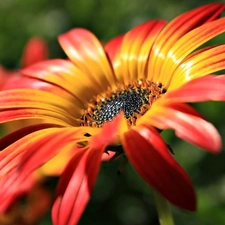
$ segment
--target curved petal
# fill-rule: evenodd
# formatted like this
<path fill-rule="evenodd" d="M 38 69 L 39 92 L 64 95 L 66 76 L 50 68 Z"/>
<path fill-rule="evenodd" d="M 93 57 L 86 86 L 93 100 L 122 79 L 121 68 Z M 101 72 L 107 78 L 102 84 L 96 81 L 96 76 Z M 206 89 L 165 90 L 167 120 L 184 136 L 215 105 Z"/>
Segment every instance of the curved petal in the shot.
<path fill-rule="evenodd" d="M 22 70 L 21 73 L 26 76 L 37 78 L 48 83 L 53 84 L 60 87 L 68 92 L 72 95 L 69 99 L 73 101 L 80 108 L 84 108 L 87 103 L 89 102 L 92 97 L 99 94 L 100 90 L 93 78 L 88 76 L 85 72 L 81 70 L 71 62 L 67 60 L 56 59 L 54 60 L 50 60 L 38 63 Z"/>
<path fill-rule="evenodd" d="M 57 197 L 52 210 L 52 216 L 54 225 L 65 225 L 63 224 L 72 225 L 77 224 L 82 214 L 89 199 L 96 177 L 98 173 L 103 153 L 107 145 L 114 143 L 117 138 L 118 134 L 118 130 L 124 120 L 122 115 L 120 115 L 111 122 L 106 123 L 101 130 L 99 134 L 94 135 L 90 140 L 87 146 L 81 149 L 77 149 L 76 148 L 77 152 L 74 157 L 68 165 L 60 178 L 58 186 Z"/>
<path fill-rule="evenodd" d="M 81 112 L 73 102 L 63 98 L 63 97 L 57 95 L 52 93 L 40 90 L 24 89 L 15 89 L 13 90 L 8 90 L 0 92 L 0 109 L 7 109 L 28 108 L 35 108 L 52 110 L 53 112 L 57 112 L 66 115 L 68 115 L 68 117 L 77 117 L 79 118 Z M 72 115 L 67 112 L 73 112 L 73 114 Z"/>
<path fill-rule="evenodd" d="M 49 134 L 52 136 L 47 137 L 47 135 L 42 138 L 46 141 L 40 140 L 44 143 L 41 145 L 37 144 L 35 145 L 31 148 L 27 149 L 25 153 L 20 160 L 19 167 L 18 169 L 21 174 L 25 175 L 29 174 L 51 159 L 57 154 L 69 145 L 72 145 L 69 147 L 75 149 L 78 142 L 83 142 L 87 141 L 88 137 L 85 137 L 84 134 L 87 133 L 87 129 L 84 127 L 79 127 L 77 128 L 57 128 L 59 129 L 54 131 L 56 132 Z M 51 137 L 54 136 L 54 138 Z"/>
<path fill-rule="evenodd" d="M 53 207 L 52 214 L 54 225 L 62 225 L 66 224 L 71 225 L 77 224 L 77 223 L 81 216 L 90 197 L 95 180 L 98 173 L 101 161 L 101 157 L 104 149 L 91 149 L 84 152 L 77 153 L 73 159 L 69 164 L 60 179 L 57 193 L 58 197 Z"/>
<path fill-rule="evenodd" d="M 217 46 L 209 47 L 203 49 L 197 53 L 195 53 L 195 52 L 188 57 L 188 59 L 183 60 L 181 64 L 177 67 L 175 71 L 169 87 L 168 90 L 175 89 L 190 80 L 203 76 L 219 71 L 225 69 L 225 45 L 221 45 Z"/>
<path fill-rule="evenodd" d="M 168 67 L 171 66 L 170 59 L 172 57 L 177 59 L 181 59 L 175 53 L 175 47 L 173 47 L 179 40 L 183 35 L 209 21 L 216 19 L 221 14 L 225 7 L 225 4 L 221 3 L 211 3 L 195 9 L 181 15 L 170 22 L 160 34 L 155 42 L 153 47 L 153 51 L 151 52 L 150 59 L 148 67 L 148 74 L 154 77 L 153 81 L 159 81 L 163 82 L 162 78 L 163 79 L 167 80 L 166 76 L 172 73 L 168 73 Z M 184 57 L 194 49 L 188 46 L 184 49 L 189 51 L 186 55 L 184 51 L 182 56 Z M 188 39 L 192 41 L 190 35 L 186 37 L 184 43 L 184 47 Z M 195 32 L 195 36 L 199 37 L 199 36 L 203 34 L 198 34 L 198 32 Z M 177 61 L 173 60 L 173 64 L 177 64 Z M 204 37 L 204 42 L 208 41 Z M 216 33 L 215 31 L 214 35 L 215 37 Z M 166 82 L 164 85 L 168 85 Z M 212 39 L 212 33 L 211 36 Z M 163 73 L 166 72 L 166 74 Z"/>
<path fill-rule="evenodd" d="M 209 76 L 206 76 L 194 79 L 188 82 L 176 90 L 169 92 L 164 97 L 170 101 L 181 102 L 199 102 L 212 100 L 213 101 L 224 101 L 225 99 L 225 75 L 219 75 L 221 76 L 215 75 L 216 76 L 211 75 L 207 75 Z"/>
<path fill-rule="evenodd" d="M 124 136 L 122 142 L 124 149 L 129 160 L 134 167 L 143 179 L 151 186 L 161 193 L 168 201 L 177 206 L 186 210 L 195 211 L 196 207 L 196 199 L 194 190 L 191 182 L 189 178 L 185 172 L 176 162 L 168 150 L 166 145 L 163 141 L 159 134 L 151 128 L 147 127 L 139 126 L 138 128 L 129 130 Z"/>
<path fill-rule="evenodd" d="M 15 131 L 4 137 L 0 139 L 0 150 L 2 150 L 6 148 L 7 147 L 20 139 L 25 136 L 36 131 L 49 128 L 52 127 L 60 127 L 59 125 L 55 124 L 45 123 L 41 123 L 43 124 L 37 124 L 25 127 Z"/>
<path fill-rule="evenodd" d="M 29 108 L 15 109 L 11 108 L 13 109 L 0 111 L 0 123 L 4 123 L 12 121 L 16 121 L 25 119 L 30 120 L 37 119 L 41 119 L 49 123 L 53 123 L 57 125 L 64 126 L 69 126 L 73 125 L 74 126 L 79 125 L 79 121 L 77 121 L 67 116 L 57 112 L 54 112 L 50 110 L 41 109 L 37 108 Z"/>
<path fill-rule="evenodd" d="M 141 24 L 137 26 L 124 35 L 120 51 L 120 56 L 119 54 L 121 65 L 121 72 L 120 76 L 124 78 L 125 83 L 139 79 L 144 78 L 145 74 L 146 65 L 147 59 L 150 53 L 153 44 L 156 38 L 166 23 L 165 21 L 161 20 L 153 20 Z"/>
<path fill-rule="evenodd" d="M 175 70 L 186 56 L 192 52 L 194 50 L 214 37 L 224 32 L 225 32 L 225 18 L 223 18 L 210 22 L 209 22 L 191 31 L 179 39 L 169 51 L 167 56 L 164 60 L 164 64 L 161 71 L 161 80 L 163 76 L 168 76 L 165 74 L 171 74 L 171 79 L 174 72 Z"/>
<path fill-rule="evenodd" d="M 22 57 L 22 67 L 26 67 L 33 64 L 46 59 L 48 58 L 48 49 L 46 44 L 44 40 L 38 37 L 34 37 L 29 40 L 24 49 Z"/>
<path fill-rule="evenodd" d="M 204 149 L 213 153 L 218 153 L 221 149 L 221 139 L 219 134 L 215 127 L 210 123 L 200 117 L 198 113 L 188 105 L 182 103 L 172 102 L 160 99 L 155 102 L 152 107 L 138 122 L 138 124 L 148 124 L 158 128 L 162 130 L 167 129 L 173 129 L 178 137 L 184 140 L 200 147 Z"/>
<path fill-rule="evenodd" d="M 45 91 L 53 93 L 60 96 L 64 96 L 67 99 L 71 99 L 71 94 L 70 94 L 65 90 L 53 84 L 33 78 L 29 77 L 22 76 L 19 74 L 15 75 L 13 75 L 8 77 L 7 80 L 2 87 L 1 90 L 21 89 L 28 88 L 32 89 L 36 89 Z"/>
<path fill-rule="evenodd" d="M 107 58 L 104 50 L 101 44 L 97 38 L 92 33 L 84 29 L 78 28 L 70 31 L 64 34 L 59 36 L 59 42 L 61 46 L 70 59 L 74 62 L 77 67 L 91 79 L 93 80 L 94 85 L 96 85 L 99 89 L 101 91 L 107 90 L 107 87 L 110 87 L 116 84 L 116 78 L 114 74 L 110 64 Z"/>

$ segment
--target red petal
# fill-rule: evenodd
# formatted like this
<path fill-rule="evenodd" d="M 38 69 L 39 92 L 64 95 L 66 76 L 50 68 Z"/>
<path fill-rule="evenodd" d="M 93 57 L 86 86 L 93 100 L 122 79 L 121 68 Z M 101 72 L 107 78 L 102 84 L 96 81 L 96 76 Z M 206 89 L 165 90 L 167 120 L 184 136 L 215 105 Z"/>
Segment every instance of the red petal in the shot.
<path fill-rule="evenodd" d="M 33 174 L 31 176 L 27 177 L 26 178 L 18 175 L 17 170 L 13 170 L 15 171 L 12 171 L 8 174 L 2 178 L 1 177 L 0 184 L 0 203 L 1 201 L 0 208 L 0 214 L 5 213 L 7 210 L 15 200 L 18 197 L 22 195 L 27 193 L 34 185 L 37 181 Z"/>
<path fill-rule="evenodd" d="M 34 38 L 31 38 L 25 47 L 24 50 L 22 58 L 22 67 L 25 67 L 33 64 L 46 59 L 48 58 L 48 49 L 46 44 L 43 39 L 36 37 L 32 37 Z"/>
<path fill-rule="evenodd" d="M 184 102 L 199 102 L 211 100 L 218 101 L 224 101 L 225 99 L 225 76 L 223 75 L 218 76 L 208 75 L 210 76 L 206 76 L 194 79 L 187 83 L 182 86 L 178 89 L 167 93 L 165 97 L 171 101 Z"/>
<path fill-rule="evenodd" d="M 0 139 L 0 150 L 2 150 L 8 146 L 12 144 L 23 137 L 27 135 L 36 131 L 52 127 L 60 127 L 59 125 L 46 123 L 41 123 L 43 124 L 37 124 L 30 126 L 25 127 L 21 129 L 17 130 L 14 132 Z"/>
<path fill-rule="evenodd" d="M 76 149 L 77 153 L 68 165 L 63 174 L 60 178 L 57 194 L 57 198 L 54 204 L 52 212 L 53 221 L 54 225 L 72 225 L 77 224 L 81 216 L 90 197 L 91 192 L 100 166 L 102 155 L 107 145 L 114 143 L 117 139 L 118 132 L 117 132 L 124 120 L 123 115 L 121 114 L 111 122 L 106 123 L 103 127 L 100 133 L 92 137 L 91 138 L 88 146 L 81 149 Z"/>
<path fill-rule="evenodd" d="M 71 96 L 67 91 L 55 85 L 48 82 L 45 82 L 38 79 L 27 77 L 21 76 L 18 74 L 14 75 L 10 75 L 7 80 L 2 87 L 2 90 L 18 89 L 23 88 L 28 88 L 41 90 L 49 92 L 56 94 L 60 96 L 65 96 L 65 98 Z"/>
<path fill-rule="evenodd" d="M 140 119 L 139 123 L 146 123 L 163 130 L 166 129 L 173 129 L 178 137 L 213 153 L 218 153 L 221 149 L 221 139 L 219 134 L 215 127 L 210 123 L 200 117 L 198 112 L 197 112 L 189 106 L 182 103 L 170 102 L 165 102 L 161 99 L 162 101 L 158 100 L 153 106 L 143 117 L 142 122 Z"/>
<path fill-rule="evenodd" d="M 53 207 L 52 215 L 53 219 L 54 225 L 65 225 L 63 224 L 72 225 L 77 224 L 83 212 L 90 197 L 95 180 L 99 170 L 103 149 L 90 149 L 84 153 L 83 151 L 79 152 L 68 165 L 59 182 L 58 197 Z"/>
<path fill-rule="evenodd" d="M 119 53 L 123 38 L 124 38 L 124 35 L 119 35 L 121 36 L 118 36 L 109 41 L 105 46 L 105 48 L 104 46 L 106 52 L 109 57 L 109 58 L 113 65 L 114 63 L 114 61 L 118 54 Z"/>
<path fill-rule="evenodd" d="M 135 130 L 132 129 L 124 135 L 123 143 L 124 149 L 129 160 L 134 167 L 140 175 L 147 183 L 158 191 L 170 202 L 175 205 L 187 210 L 195 211 L 196 207 L 196 199 L 194 190 L 191 182 L 189 178 L 185 172 L 176 162 L 168 150 L 165 144 L 158 133 L 151 128 L 140 127 Z"/>

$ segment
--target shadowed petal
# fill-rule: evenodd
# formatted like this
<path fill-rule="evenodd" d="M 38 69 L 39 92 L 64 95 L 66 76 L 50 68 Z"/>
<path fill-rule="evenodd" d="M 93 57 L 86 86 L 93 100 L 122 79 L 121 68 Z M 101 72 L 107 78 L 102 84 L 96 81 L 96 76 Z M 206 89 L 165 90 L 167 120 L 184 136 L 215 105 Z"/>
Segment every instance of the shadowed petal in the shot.
<path fill-rule="evenodd" d="M 221 14 L 225 7 L 224 3 L 211 3 L 187 12 L 183 14 L 176 18 L 167 25 L 160 34 L 154 44 L 153 50 L 150 56 L 150 62 L 148 66 L 148 72 L 152 77 L 152 73 L 155 76 L 153 81 L 157 81 L 160 79 L 164 79 L 167 74 L 170 74 L 168 68 L 172 64 L 168 62 L 171 57 L 176 57 L 176 61 L 180 59 L 176 54 L 174 46 L 179 40 L 183 35 L 209 21 L 216 19 Z M 182 56 L 184 57 L 190 53 L 194 49 L 198 47 L 196 46 L 193 48 L 189 47 L 189 41 L 188 46 L 184 48 L 188 51 L 186 55 L 184 51 Z M 197 39 L 203 34 L 195 32 Z M 189 38 L 185 38 L 185 42 L 188 40 L 192 41 L 190 35 Z M 203 43 L 207 41 L 207 38 L 203 35 L 204 42 Z M 215 31 L 213 36 L 212 33 L 210 38 L 217 35 Z M 173 64 L 177 64 L 177 62 L 173 60 Z M 213 29 L 213 24 L 209 26 Z M 181 43 L 186 46 L 187 43 Z M 164 69 L 162 71 L 162 65 Z M 193 43 L 195 46 L 196 42 Z M 166 74 L 163 73 L 166 72 Z"/>
<path fill-rule="evenodd" d="M 36 131 L 49 128 L 52 127 L 60 127 L 59 125 L 55 124 L 41 123 L 43 124 L 37 124 L 25 127 L 15 131 L 4 137 L 0 139 L 0 150 L 2 150 L 4 149 L 18 140 L 27 135 Z"/>
<path fill-rule="evenodd" d="M 138 124 L 148 124 L 158 128 L 162 130 L 167 129 L 173 129 L 178 137 L 184 140 L 200 147 L 213 153 L 218 153 L 221 149 L 221 139 L 219 134 L 215 127 L 210 123 L 200 117 L 198 112 L 197 112 L 189 106 L 185 104 L 181 103 L 166 101 L 164 99 L 160 99 L 154 103 L 151 109 L 139 120 Z"/>
<path fill-rule="evenodd" d="M 97 38 L 92 33 L 84 29 L 78 28 L 70 31 L 64 34 L 59 36 L 59 42 L 65 52 L 68 56 L 75 64 L 78 68 L 89 76 L 93 80 L 95 85 L 102 91 L 107 90 L 107 86 L 108 87 L 115 85 L 116 79 L 110 64 L 107 58 L 104 50 L 101 44 Z"/>
<path fill-rule="evenodd" d="M 140 175 L 148 184 L 154 188 L 161 194 L 169 201 L 173 204 L 181 208 L 192 211 L 195 211 L 196 207 L 196 199 L 194 190 L 191 182 L 189 178 L 185 172 L 176 162 L 168 150 L 165 144 L 158 133 L 151 128 L 143 127 L 139 126 L 136 130 L 132 129 L 126 133 L 124 135 L 122 142 L 124 149 L 129 160 L 134 167 Z"/>
<path fill-rule="evenodd" d="M 32 175 L 28 177 L 18 176 L 17 172 L 18 171 L 14 170 L 2 177 L 0 181 L 0 200 L 1 204 L 0 205 L 0 212 L 1 214 L 6 212 L 7 210 L 15 200 L 18 197 L 28 192 L 34 185 L 37 181 L 37 177 L 32 174 Z"/>

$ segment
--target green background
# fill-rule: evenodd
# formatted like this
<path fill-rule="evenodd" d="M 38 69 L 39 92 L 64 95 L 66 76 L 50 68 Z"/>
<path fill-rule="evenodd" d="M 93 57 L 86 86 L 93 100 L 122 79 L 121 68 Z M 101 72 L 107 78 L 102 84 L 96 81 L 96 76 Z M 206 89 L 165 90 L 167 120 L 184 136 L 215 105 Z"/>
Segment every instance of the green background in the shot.
<path fill-rule="evenodd" d="M 159 18 L 169 20 L 188 10 L 209 2 L 192 0 L 187 1 L 173 0 L 152 1 L 148 0 L 58 0 L 52 1 L 48 0 L 0 0 L 0 63 L 10 69 L 19 68 L 21 56 L 23 48 L 31 36 L 39 36 L 45 39 L 49 47 L 50 53 L 50 58 L 65 58 L 65 55 L 58 44 L 57 39 L 58 35 L 75 27 L 83 27 L 88 29 L 95 33 L 99 39 L 105 42 L 115 36 L 125 32 L 134 26 L 146 20 Z M 78 225 L 90 224 L 103 225 L 157 225 L 158 221 L 153 199 L 150 189 L 144 182 L 135 172 L 129 164 L 121 175 L 116 174 L 120 162 L 116 162 L 111 165 L 103 165 L 99 176 L 90 202 Z M 225 156 L 224 151 L 218 155 L 212 155 L 201 150 L 175 137 L 173 131 L 166 131 L 162 134 L 175 151 L 175 156 L 178 161 L 186 170 L 191 177 L 196 188 L 198 199 L 198 211 L 192 214 L 184 212 L 172 206 L 172 211 L 174 215 L 176 224 L 183 225 L 225 225 Z M 205 102 L 207 103 L 193 104 L 203 115 L 217 127 L 223 138 L 225 137 L 225 121 L 224 117 L 225 103 Z M 47 225 L 51 224 L 50 215 L 47 215 L 39 224 Z M 213 44 L 224 39 L 224 35 L 212 41 Z"/>

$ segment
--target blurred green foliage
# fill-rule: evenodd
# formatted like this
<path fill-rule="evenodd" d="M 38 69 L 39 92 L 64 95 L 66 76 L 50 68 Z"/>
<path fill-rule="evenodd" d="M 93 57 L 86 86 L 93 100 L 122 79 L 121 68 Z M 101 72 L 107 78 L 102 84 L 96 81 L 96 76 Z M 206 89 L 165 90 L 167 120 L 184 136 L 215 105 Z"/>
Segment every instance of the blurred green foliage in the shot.
<path fill-rule="evenodd" d="M 31 36 L 39 36 L 43 38 L 47 41 L 50 51 L 50 58 L 57 58 L 66 57 L 57 42 L 57 36 L 62 33 L 74 27 L 83 27 L 88 29 L 95 33 L 99 39 L 105 42 L 111 38 L 128 30 L 139 23 L 151 19 L 158 18 L 170 20 L 176 16 L 186 11 L 195 7 L 209 2 L 203 0 L 199 1 L 169 0 L 156 1 L 144 0 L 57 0 L 52 1 L 44 0 L 0 0 L 0 63 L 9 68 L 18 68 L 23 48 Z M 157 215 L 150 189 L 136 173 L 131 166 L 127 166 L 121 176 L 116 174 L 120 162 L 110 165 L 103 165 L 90 202 L 79 224 L 117 225 L 158 225 Z M 173 206 L 172 210 L 175 217 L 176 224 L 201 225 L 225 225 L 225 167 L 224 162 L 225 156 L 224 152 L 215 156 L 200 150 L 176 138 L 172 131 L 164 131 L 163 136 L 172 147 L 175 153 L 175 156 L 180 163 L 188 172 L 192 179 L 198 194 L 198 212 L 192 214 L 181 211 Z M 223 137 L 225 137 L 225 121 L 224 117 L 225 107 L 224 103 L 207 102 L 202 104 L 194 105 L 205 117 L 215 124 Z M 44 218 L 40 224 L 45 225 L 51 224 L 49 215 Z M 224 40 L 224 36 L 220 36 L 220 40 Z"/>

